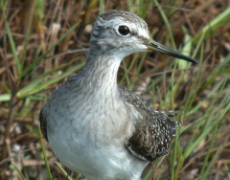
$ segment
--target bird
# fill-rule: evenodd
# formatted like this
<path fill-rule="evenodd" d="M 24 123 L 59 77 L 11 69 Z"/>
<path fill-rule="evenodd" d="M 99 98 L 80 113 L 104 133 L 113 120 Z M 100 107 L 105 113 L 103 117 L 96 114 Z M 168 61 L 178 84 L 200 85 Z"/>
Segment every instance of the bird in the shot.
<path fill-rule="evenodd" d="M 40 128 L 45 138 L 56 156 L 66 167 L 75 172 L 79 172 L 89 180 L 141 180 L 142 173 L 146 166 L 157 158 L 163 156 L 168 155 L 172 138 L 176 135 L 177 127 L 180 123 L 175 120 L 176 111 L 159 111 L 151 109 L 143 98 L 134 92 L 118 85 L 117 80 L 117 75 L 120 64 L 125 57 L 136 52 L 145 52 L 153 50 L 196 64 L 196 60 L 184 55 L 153 40 L 150 35 L 147 23 L 141 18 L 135 14 L 127 11 L 115 10 L 111 10 L 100 14 L 94 24 L 90 39 L 90 43 L 85 65 L 82 71 L 77 74 L 72 76 L 62 85 L 56 88 L 54 92 L 48 101 L 43 107 L 40 112 Z"/>

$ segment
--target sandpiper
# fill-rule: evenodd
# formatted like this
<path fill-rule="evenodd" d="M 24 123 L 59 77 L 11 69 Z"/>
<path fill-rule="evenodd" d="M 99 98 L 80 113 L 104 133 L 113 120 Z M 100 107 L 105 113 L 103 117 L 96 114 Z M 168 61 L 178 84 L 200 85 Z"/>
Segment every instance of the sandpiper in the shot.
<path fill-rule="evenodd" d="M 140 96 L 129 90 L 118 86 L 117 81 L 117 74 L 119 66 L 124 57 L 136 52 L 143 52 L 151 50 L 159 51 L 174 57 L 180 58 L 195 64 L 198 63 L 193 59 L 183 55 L 151 39 L 146 22 L 135 14 L 128 12 L 115 10 L 111 10 L 99 16 L 94 25 L 90 41 L 90 45 L 85 67 L 82 72 L 72 77 L 63 85 L 57 88 L 48 102 L 42 109 L 40 115 L 40 122 L 42 132 L 55 154 L 65 166 L 74 171 L 82 173 L 88 180 L 140 180 L 142 172 L 148 163 L 158 157 L 168 155 L 171 139 L 175 135 L 178 122 L 174 120 L 175 113 L 171 111 L 160 111 L 152 110 Z"/>

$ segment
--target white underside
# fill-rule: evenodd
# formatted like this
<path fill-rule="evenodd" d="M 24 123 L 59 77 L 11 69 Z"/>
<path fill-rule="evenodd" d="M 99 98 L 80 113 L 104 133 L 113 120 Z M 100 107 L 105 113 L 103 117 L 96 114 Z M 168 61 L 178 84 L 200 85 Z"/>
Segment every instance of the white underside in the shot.
<path fill-rule="evenodd" d="M 55 154 L 60 160 L 60 161 L 70 169 L 76 172 L 80 172 L 89 180 L 139 180 L 142 172 L 144 168 L 147 164 L 134 159 L 135 158 L 130 158 L 131 156 L 127 150 L 122 148 L 118 149 L 111 146 L 100 148 L 99 146 L 98 148 L 92 147 L 95 145 L 87 144 L 87 145 L 79 139 L 75 139 L 75 142 L 70 141 L 67 137 L 64 141 L 63 137 L 58 137 L 58 135 L 49 137 L 50 144 Z M 62 141 L 59 140 L 62 139 Z M 129 158 L 126 157 L 129 156 Z"/>
<path fill-rule="evenodd" d="M 133 156 L 125 147 L 125 141 L 131 136 L 133 129 L 133 123 L 127 122 L 128 117 L 126 117 L 127 111 L 121 102 L 113 103 L 112 111 L 105 111 L 98 102 L 102 102 L 102 98 L 91 101 L 91 106 L 88 106 L 89 103 L 85 99 L 86 106 L 82 102 L 80 106 L 76 104 L 81 100 L 77 99 L 71 98 L 71 92 L 69 91 L 67 96 L 55 98 L 59 96 L 59 92 L 56 91 L 56 93 L 50 101 L 50 104 L 55 104 L 56 106 L 47 105 L 46 110 L 47 110 L 48 128 L 47 126 L 49 144 L 57 157 L 58 157 L 63 164 L 73 171 L 82 173 L 88 180 L 140 180 L 142 172 L 147 164 L 147 162 L 142 161 Z M 78 106 L 78 109 L 68 109 L 74 105 Z M 102 95 L 97 95 L 93 98 L 100 97 Z M 133 112 L 132 114 L 136 115 L 137 113 Z M 118 107 L 120 111 L 116 111 Z M 83 111 L 89 113 L 82 113 Z M 106 103 L 106 100 L 103 105 Z"/>

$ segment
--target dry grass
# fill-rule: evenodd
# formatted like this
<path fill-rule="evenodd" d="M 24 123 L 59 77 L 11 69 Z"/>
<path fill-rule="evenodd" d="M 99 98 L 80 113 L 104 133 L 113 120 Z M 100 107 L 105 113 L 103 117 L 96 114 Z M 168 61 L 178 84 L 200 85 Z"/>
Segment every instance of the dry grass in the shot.
<path fill-rule="evenodd" d="M 24 0 L 12 1 L 0 0 L 1 4 L 0 27 L 0 130 L 0 179 L 50 179 L 46 169 L 40 140 L 38 115 L 41 108 L 56 87 L 65 81 L 68 76 L 79 71 L 83 67 L 93 23 L 101 11 L 112 9 L 117 9 L 133 11 L 143 17 L 147 22 L 154 39 L 168 46 L 179 47 L 181 52 L 187 53 L 199 60 L 199 65 L 195 67 L 179 62 L 170 65 L 171 58 L 159 53 L 138 54 L 128 57 L 125 62 L 121 65 L 119 73 L 119 84 L 138 91 L 155 109 L 178 109 L 186 112 L 179 119 L 184 122 L 173 145 L 170 156 L 151 164 L 144 174 L 145 179 L 211 179 L 219 180 L 230 179 L 230 97 L 230 23 L 225 21 L 230 18 L 229 11 L 226 19 L 218 16 L 227 10 L 230 4 L 229 0 L 193 0 L 161 1 L 159 7 L 156 1 L 103 1 L 95 1 L 53 0 L 48 1 L 40 0 Z M 52 175 L 56 179 L 67 179 L 64 174 L 56 163 L 56 158 L 45 141 L 47 159 Z M 159 11 L 162 7 L 163 13 Z"/>

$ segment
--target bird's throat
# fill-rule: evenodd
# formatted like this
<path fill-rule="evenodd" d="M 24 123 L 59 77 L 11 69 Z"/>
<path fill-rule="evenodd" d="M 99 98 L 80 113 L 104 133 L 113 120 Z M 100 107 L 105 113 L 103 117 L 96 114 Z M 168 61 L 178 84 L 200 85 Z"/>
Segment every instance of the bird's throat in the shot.
<path fill-rule="evenodd" d="M 89 54 L 87 58 L 86 64 L 82 72 L 83 77 L 86 84 L 84 85 L 88 85 L 95 91 L 100 91 L 106 93 L 117 93 L 117 75 L 120 64 L 122 60 L 120 57 L 117 57 L 113 54 L 103 54 L 93 53 L 92 55 L 90 51 Z"/>

